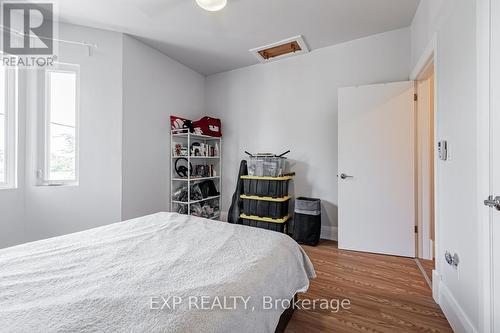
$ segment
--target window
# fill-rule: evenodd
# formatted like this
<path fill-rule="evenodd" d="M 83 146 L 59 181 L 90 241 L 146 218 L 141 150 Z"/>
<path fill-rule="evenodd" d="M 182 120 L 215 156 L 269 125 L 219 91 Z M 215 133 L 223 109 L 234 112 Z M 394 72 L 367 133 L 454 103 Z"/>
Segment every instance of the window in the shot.
<path fill-rule="evenodd" d="M 17 70 L 9 67 L 0 66 L 0 189 L 15 188 L 17 184 L 16 178 L 17 174 L 16 152 L 17 146 L 17 127 Z"/>
<path fill-rule="evenodd" d="M 78 66 L 72 65 L 58 65 L 56 69 L 47 69 L 45 72 L 45 112 L 44 131 L 45 137 L 43 151 L 43 160 L 42 185 L 74 185 L 78 183 L 78 137 L 79 81 L 79 70 Z"/>

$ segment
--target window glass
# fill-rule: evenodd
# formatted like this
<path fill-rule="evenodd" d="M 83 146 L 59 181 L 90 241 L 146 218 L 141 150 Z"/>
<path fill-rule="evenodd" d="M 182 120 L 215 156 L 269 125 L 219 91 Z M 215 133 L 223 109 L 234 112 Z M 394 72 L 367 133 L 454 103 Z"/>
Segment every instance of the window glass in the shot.
<path fill-rule="evenodd" d="M 75 72 L 49 72 L 48 83 L 48 139 L 47 155 L 48 163 L 48 181 L 76 181 L 77 177 L 76 172 L 77 144 L 76 129 L 77 77 Z"/>

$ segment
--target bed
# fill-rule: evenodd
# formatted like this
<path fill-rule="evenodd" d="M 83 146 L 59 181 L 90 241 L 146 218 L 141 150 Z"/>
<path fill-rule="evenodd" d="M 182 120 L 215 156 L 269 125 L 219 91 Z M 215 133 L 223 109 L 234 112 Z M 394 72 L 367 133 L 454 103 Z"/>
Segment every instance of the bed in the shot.
<path fill-rule="evenodd" d="M 77 233 L 34 242 L 0 250 L 0 327 L 2 332 L 203 332 L 274 332 L 285 309 L 278 300 L 293 298 L 296 293 L 305 292 L 315 274 L 312 264 L 302 248 L 286 235 L 265 230 L 172 213 L 158 213 Z M 208 306 L 202 306 L 207 299 Z"/>

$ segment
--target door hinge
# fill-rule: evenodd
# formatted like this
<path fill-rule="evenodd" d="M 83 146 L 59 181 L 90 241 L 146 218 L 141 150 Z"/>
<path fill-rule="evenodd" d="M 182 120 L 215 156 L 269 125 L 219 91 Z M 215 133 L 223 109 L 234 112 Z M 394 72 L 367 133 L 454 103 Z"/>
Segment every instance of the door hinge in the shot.
<path fill-rule="evenodd" d="M 418 226 L 415 226 L 414 229 L 415 233 L 418 233 Z"/>
<path fill-rule="evenodd" d="M 414 97 L 414 101 L 418 101 L 418 96 L 415 92 Z"/>

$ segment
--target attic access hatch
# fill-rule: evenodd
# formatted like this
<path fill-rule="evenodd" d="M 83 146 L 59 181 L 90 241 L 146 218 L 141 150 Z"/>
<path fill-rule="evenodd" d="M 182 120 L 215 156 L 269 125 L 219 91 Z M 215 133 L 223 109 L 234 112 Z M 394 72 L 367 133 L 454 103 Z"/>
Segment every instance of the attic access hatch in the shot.
<path fill-rule="evenodd" d="M 298 55 L 309 52 L 309 49 L 302 36 L 301 35 L 290 38 L 274 43 L 264 46 L 256 48 L 249 50 L 249 52 L 255 55 L 258 60 L 262 63 L 279 60 L 285 58 Z"/>

